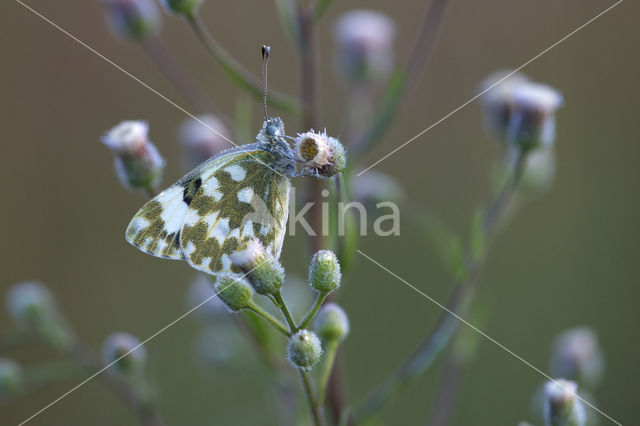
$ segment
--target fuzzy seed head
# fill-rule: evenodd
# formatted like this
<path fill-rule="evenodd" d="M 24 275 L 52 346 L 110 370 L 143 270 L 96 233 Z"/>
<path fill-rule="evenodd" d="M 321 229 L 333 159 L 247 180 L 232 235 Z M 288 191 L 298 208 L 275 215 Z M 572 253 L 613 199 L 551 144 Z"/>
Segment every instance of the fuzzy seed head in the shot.
<path fill-rule="evenodd" d="M 349 332 L 350 327 L 348 318 L 345 312 L 341 307 L 334 303 L 327 303 L 319 310 L 314 322 L 315 329 L 319 337 L 325 341 L 335 341 L 339 342 L 345 339 Z"/>
<path fill-rule="evenodd" d="M 299 134 L 295 140 L 295 148 L 298 159 L 303 162 L 303 174 L 323 178 L 330 178 L 343 171 L 346 166 L 346 156 L 344 148 L 338 139 L 331 137 L 326 134 L 326 130 L 321 133 L 311 130 L 307 132 Z"/>
<path fill-rule="evenodd" d="M 245 279 L 235 274 L 219 274 L 215 289 L 219 297 L 232 312 L 236 312 L 243 309 L 247 308 L 251 305 L 253 296 L 253 288 Z"/>
<path fill-rule="evenodd" d="M 340 265 L 336 256 L 331 250 L 319 250 L 312 258 L 309 271 L 309 282 L 312 288 L 322 293 L 327 294 L 339 288 L 341 279 L 341 272 Z"/>
<path fill-rule="evenodd" d="M 322 355 L 322 348 L 320 340 L 313 332 L 306 330 L 300 330 L 289 338 L 289 342 L 287 347 L 288 357 L 289 361 L 296 367 L 304 371 L 308 371 L 315 365 Z"/>

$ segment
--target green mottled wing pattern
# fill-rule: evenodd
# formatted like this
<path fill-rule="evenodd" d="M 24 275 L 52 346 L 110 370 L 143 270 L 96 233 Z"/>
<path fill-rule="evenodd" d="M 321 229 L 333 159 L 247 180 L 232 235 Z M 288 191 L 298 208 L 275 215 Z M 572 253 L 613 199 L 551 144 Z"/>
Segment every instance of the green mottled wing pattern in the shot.
<path fill-rule="evenodd" d="M 201 184 L 188 209 L 181 230 L 180 243 L 183 254 L 190 265 L 199 270 L 212 274 L 223 271 L 233 271 L 229 256 L 249 239 L 257 238 L 272 255 L 278 257 L 282 247 L 288 212 L 288 203 L 290 184 L 289 179 L 277 172 L 271 167 L 276 159 L 273 153 L 262 150 L 241 153 L 208 175 L 203 175 Z"/>

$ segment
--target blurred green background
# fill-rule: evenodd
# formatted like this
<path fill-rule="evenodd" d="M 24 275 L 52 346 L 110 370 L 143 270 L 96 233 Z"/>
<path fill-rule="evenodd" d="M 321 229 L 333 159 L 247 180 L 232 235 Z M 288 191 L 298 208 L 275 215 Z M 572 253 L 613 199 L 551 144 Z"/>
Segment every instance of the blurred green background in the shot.
<path fill-rule="evenodd" d="M 185 293 L 194 272 L 184 263 L 157 260 L 130 247 L 122 237 L 128 221 L 143 201 L 139 195 L 122 190 L 114 176 L 111 154 L 98 141 L 103 132 L 124 119 L 145 119 L 151 124 L 151 138 L 168 160 L 166 185 L 182 175 L 176 128 L 186 116 L 18 4 L 10 0 L 0 4 L 0 122 L 2 133 L 0 222 L 5 224 L 0 286 L 3 295 L 12 283 L 33 278 L 47 283 L 77 330 L 96 350 L 109 332 L 128 331 L 144 339 L 186 311 Z M 496 242 L 483 276 L 476 302 L 490 313 L 482 329 L 518 354 L 547 372 L 552 337 L 569 326 L 588 325 L 598 332 L 607 361 L 605 380 L 597 396 L 598 407 L 623 424 L 637 423 L 637 387 L 640 382 L 638 327 L 638 284 L 640 192 L 638 186 L 640 75 L 638 4 L 628 0 L 522 70 L 531 77 L 560 89 L 566 101 L 558 116 L 557 179 L 549 192 L 527 204 Z M 394 125 L 363 163 L 370 164 L 471 97 L 482 79 L 495 70 L 517 67 L 612 4 L 601 0 L 541 1 L 450 1 L 433 57 L 418 83 L 402 106 Z M 489 169 L 499 150 L 483 129 L 479 105 L 474 102 L 376 167 L 396 177 L 414 202 L 441 216 L 450 227 L 465 233 L 475 206 L 487 198 Z M 227 425 L 276 424 L 275 396 L 261 380 L 255 359 L 246 356 L 245 366 L 203 374 L 194 364 L 193 339 L 202 325 L 190 316 L 148 343 L 164 415 L 169 425 Z M 361 257 L 338 295 L 352 322 L 352 332 L 344 347 L 350 398 L 357 402 L 413 349 L 440 313 L 439 308 Z M 453 425 L 514 425 L 520 420 L 535 420 L 530 411 L 531 395 L 544 379 L 539 374 L 482 338 L 476 360 L 465 370 Z M 272 2 L 240 0 L 229 2 L 205 0 L 201 16 L 221 43 L 249 68 L 258 70 L 258 45 L 271 43 L 270 85 L 292 93 L 298 92 L 298 61 L 294 49 L 283 35 Z M 185 103 L 136 45 L 115 40 L 104 25 L 103 10 L 97 1 L 31 1 L 32 7 L 168 97 Z M 343 123 L 344 90 L 334 77 L 332 23 L 341 12 L 364 6 L 385 12 L 397 23 L 397 62 L 405 60 L 426 4 L 422 1 L 360 1 L 335 1 L 319 25 L 319 71 L 323 126 L 334 135 Z M 361 249 L 437 300 L 445 301 L 450 287 L 446 272 L 418 229 L 403 219 L 400 237 L 363 239 Z M 29 424 L 134 424 L 134 420 L 112 395 L 92 381 L 47 410 Z M 227 115 L 233 113 L 238 92 L 203 51 L 181 19 L 165 16 L 162 36 Z M 389 403 L 381 418 L 390 425 L 423 424 L 439 377 L 437 364 Z M 64 381 L 0 407 L 0 424 L 17 424 L 77 383 Z M 303 236 L 286 240 L 282 257 L 289 273 L 305 274 L 309 253 Z M 26 364 L 47 358 L 52 354 L 37 348 L 10 354 Z M 283 116 L 289 135 L 302 130 L 294 117 Z M 0 314 L 0 330 L 11 327 L 6 314 Z M 255 129 L 261 124 L 256 104 Z"/>

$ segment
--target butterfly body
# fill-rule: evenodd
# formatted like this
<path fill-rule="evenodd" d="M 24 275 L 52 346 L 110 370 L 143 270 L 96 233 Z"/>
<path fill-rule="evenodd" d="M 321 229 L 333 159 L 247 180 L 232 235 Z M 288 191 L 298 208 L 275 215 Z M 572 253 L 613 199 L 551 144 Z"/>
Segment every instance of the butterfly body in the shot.
<path fill-rule="evenodd" d="M 270 254 L 276 257 L 280 256 L 288 213 L 290 178 L 296 173 L 296 161 L 291 148 L 284 137 L 284 124 L 280 118 L 267 118 L 264 123 L 255 143 L 241 146 L 224 151 L 209 159 L 143 206 L 133 218 L 126 231 L 127 240 L 144 252 L 160 257 L 185 260 L 196 269 L 214 275 L 220 272 L 237 272 L 228 257 L 249 240 L 258 239 Z"/>

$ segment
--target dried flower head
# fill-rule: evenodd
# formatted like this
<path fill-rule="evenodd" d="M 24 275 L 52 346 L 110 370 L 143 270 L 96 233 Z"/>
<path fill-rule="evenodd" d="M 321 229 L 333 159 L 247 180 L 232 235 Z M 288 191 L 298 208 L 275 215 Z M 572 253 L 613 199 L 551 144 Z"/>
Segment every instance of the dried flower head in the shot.
<path fill-rule="evenodd" d="M 108 25 L 114 35 L 121 38 L 140 41 L 157 34 L 161 25 L 161 19 L 156 3 L 152 0 L 101 0 L 106 7 L 106 17 Z"/>
<path fill-rule="evenodd" d="M 549 86 L 528 82 L 524 82 L 515 86 L 511 95 L 512 103 L 512 110 L 507 133 L 507 141 L 522 149 L 529 150 L 542 146 L 549 146 L 553 144 L 555 137 L 555 112 L 563 103 L 563 99 L 559 92 Z"/>
<path fill-rule="evenodd" d="M 295 140 L 295 148 L 298 159 L 303 162 L 303 174 L 324 178 L 332 177 L 344 170 L 346 166 L 346 157 L 344 148 L 338 139 L 328 136 L 325 131 L 321 133 L 310 130 L 310 131 L 299 134 Z"/>
<path fill-rule="evenodd" d="M 382 82 L 388 78 L 393 67 L 394 56 L 392 45 L 395 35 L 395 27 L 393 22 L 388 16 L 374 10 L 354 10 L 341 15 L 334 26 L 334 39 L 337 47 L 336 58 L 336 68 L 340 76 L 350 83 L 367 84 Z"/>
<path fill-rule="evenodd" d="M 528 81 L 527 77 L 521 74 L 508 70 L 501 70 L 493 73 L 481 83 L 479 89 L 482 94 L 481 99 L 483 107 L 486 126 L 489 132 L 493 134 L 501 141 L 505 140 L 511 116 L 512 108 L 512 96 L 514 88 L 521 83 Z"/>
<path fill-rule="evenodd" d="M 228 140 L 230 136 L 229 130 L 220 119 L 212 115 L 203 115 L 198 117 L 198 120 L 191 118 L 184 121 L 181 125 L 178 132 L 178 136 L 185 153 L 185 163 L 187 169 L 191 169 L 226 148 L 229 144 Z"/>
<path fill-rule="evenodd" d="M 106 133 L 102 138 L 102 142 L 113 152 L 116 172 L 123 186 L 132 189 L 149 192 L 157 186 L 161 179 L 165 164 L 166 163 L 148 137 L 148 123 L 141 121 L 124 121 Z"/>
<path fill-rule="evenodd" d="M 287 347 L 288 359 L 294 366 L 304 371 L 310 370 L 320 358 L 322 354 L 322 348 L 320 340 L 315 333 L 303 329 L 294 334 L 289 338 L 289 342 Z"/>

